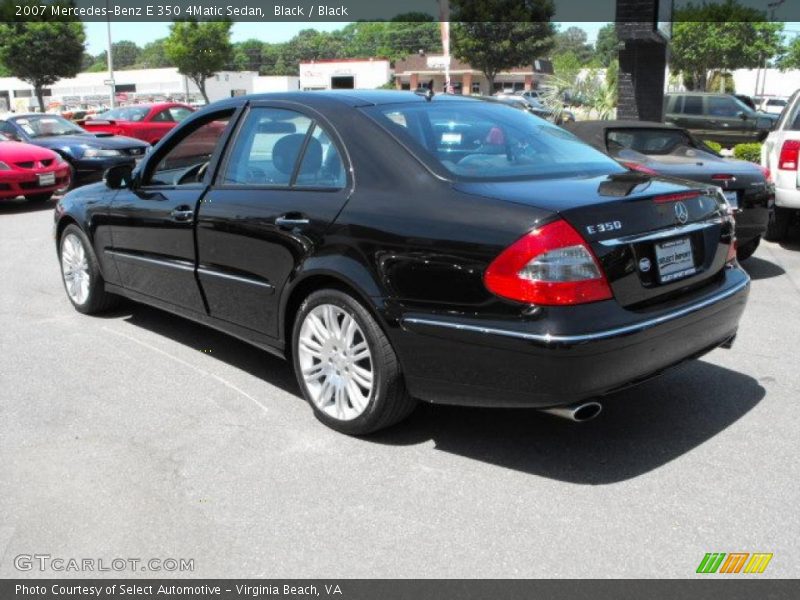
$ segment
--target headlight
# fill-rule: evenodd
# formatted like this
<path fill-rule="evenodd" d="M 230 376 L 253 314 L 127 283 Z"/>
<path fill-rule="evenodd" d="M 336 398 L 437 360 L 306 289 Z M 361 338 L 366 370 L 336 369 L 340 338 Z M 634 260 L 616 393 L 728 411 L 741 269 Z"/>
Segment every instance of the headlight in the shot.
<path fill-rule="evenodd" d="M 0 171 L 2 171 L 11 170 L 9 166 L 5 163 L 1 161 L 0 162 Z"/>
<path fill-rule="evenodd" d="M 123 154 L 117 150 L 107 149 L 103 149 L 89 148 L 84 152 L 83 157 L 86 158 L 100 158 L 121 156 Z"/>

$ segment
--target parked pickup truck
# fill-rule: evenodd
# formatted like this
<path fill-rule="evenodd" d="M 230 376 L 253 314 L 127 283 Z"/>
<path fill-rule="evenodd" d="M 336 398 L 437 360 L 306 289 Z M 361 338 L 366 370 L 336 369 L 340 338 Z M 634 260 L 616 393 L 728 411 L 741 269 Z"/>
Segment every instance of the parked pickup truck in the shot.
<path fill-rule="evenodd" d="M 771 171 L 775 184 L 775 208 L 766 233 L 767 239 L 777 241 L 786 237 L 790 226 L 800 213 L 800 171 L 798 167 L 800 148 L 800 89 L 790 99 L 773 131 L 767 137 L 762 147 L 761 164 Z"/>

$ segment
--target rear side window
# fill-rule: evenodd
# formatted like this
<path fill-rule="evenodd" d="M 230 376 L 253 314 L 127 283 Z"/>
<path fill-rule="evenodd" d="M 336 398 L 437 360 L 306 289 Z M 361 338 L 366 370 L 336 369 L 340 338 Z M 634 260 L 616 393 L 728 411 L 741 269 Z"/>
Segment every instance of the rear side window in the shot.
<path fill-rule="evenodd" d="M 682 112 L 685 114 L 696 115 L 703 115 L 702 97 L 698 96 L 685 96 L 684 99 L 683 108 Z"/>
<path fill-rule="evenodd" d="M 622 169 L 617 163 L 568 132 L 528 113 L 502 104 L 468 100 L 436 103 L 437 101 L 378 106 L 362 109 L 423 160 L 427 159 L 458 177 L 473 180 L 499 180 L 616 172 Z"/>
<path fill-rule="evenodd" d="M 238 134 L 227 164 L 222 182 L 227 185 L 263 186 L 325 188 L 342 188 L 345 184 L 344 168 L 338 151 L 325 130 L 309 117 L 292 110 L 256 107 L 249 112 Z M 298 164 L 302 153 L 302 162 Z"/>
<path fill-rule="evenodd" d="M 788 102 L 789 108 L 785 110 L 781 116 L 780 121 L 776 129 L 781 129 L 793 131 L 800 131 L 800 95 L 797 92 Z"/>

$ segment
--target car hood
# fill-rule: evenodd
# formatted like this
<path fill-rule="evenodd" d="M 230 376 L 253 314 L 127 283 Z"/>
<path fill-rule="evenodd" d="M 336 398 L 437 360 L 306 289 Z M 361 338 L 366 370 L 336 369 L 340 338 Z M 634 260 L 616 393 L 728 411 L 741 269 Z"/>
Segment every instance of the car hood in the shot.
<path fill-rule="evenodd" d="M 57 155 L 53 152 L 45 148 L 30 144 L 12 141 L 0 142 L 0 161 L 10 164 L 21 162 L 25 162 L 55 159 Z"/>
<path fill-rule="evenodd" d="M 102 134 L 85 133 L 87 134 L 80 134 L 36 138 L 33 141 L 36 145 L 48 148 L 80 147 L 91 148 L 120 150 L 141 147 L 146 147 L 149 145 L 137 139 L 128 137 Z"/>

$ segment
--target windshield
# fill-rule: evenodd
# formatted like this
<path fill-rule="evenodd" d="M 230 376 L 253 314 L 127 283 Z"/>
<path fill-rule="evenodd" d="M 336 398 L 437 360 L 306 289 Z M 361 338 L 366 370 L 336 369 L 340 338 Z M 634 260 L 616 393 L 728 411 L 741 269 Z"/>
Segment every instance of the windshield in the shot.
<path fill-rule="evenodd" d="M 150 107 L 138 106 L 131 106 L 127 107 L 122 107 L 111 110 L 96 116 L 95 119 L 101 119 L 129 121 L 137 122 L 143 120 L 150 111 Z"/>
<path fill-rule="evenodd" d="M 615 161 L 581 141 L 570 133 L 528 113 L 498 104 L 465 101 L 459 102 L 387 105 L 363 109 L 391 132 L 396 138 L 416 152 L 431 159 L 454 175 L 473 180 L 520 179 L 620 172 L 624 170 Z"/>
<path fill-rule="evenodd" d="M 20 117 L 12 120 L 31 138 L 37 138 L 85 133 L 85 131 L 76 125 L 65 119 L 57 115 L 34 116 Z"/>
<path fill-rule="evenodd" d="M 607 134 L 607 146 L 610 152 L 622 148 L 631 149 L 642 154 L 655 155 L 665 155 L 686 147 L 692 147 L 693 143 L 683 131 L 668 129 L 619 129 L 617 130 L 609 130 Z"/>

